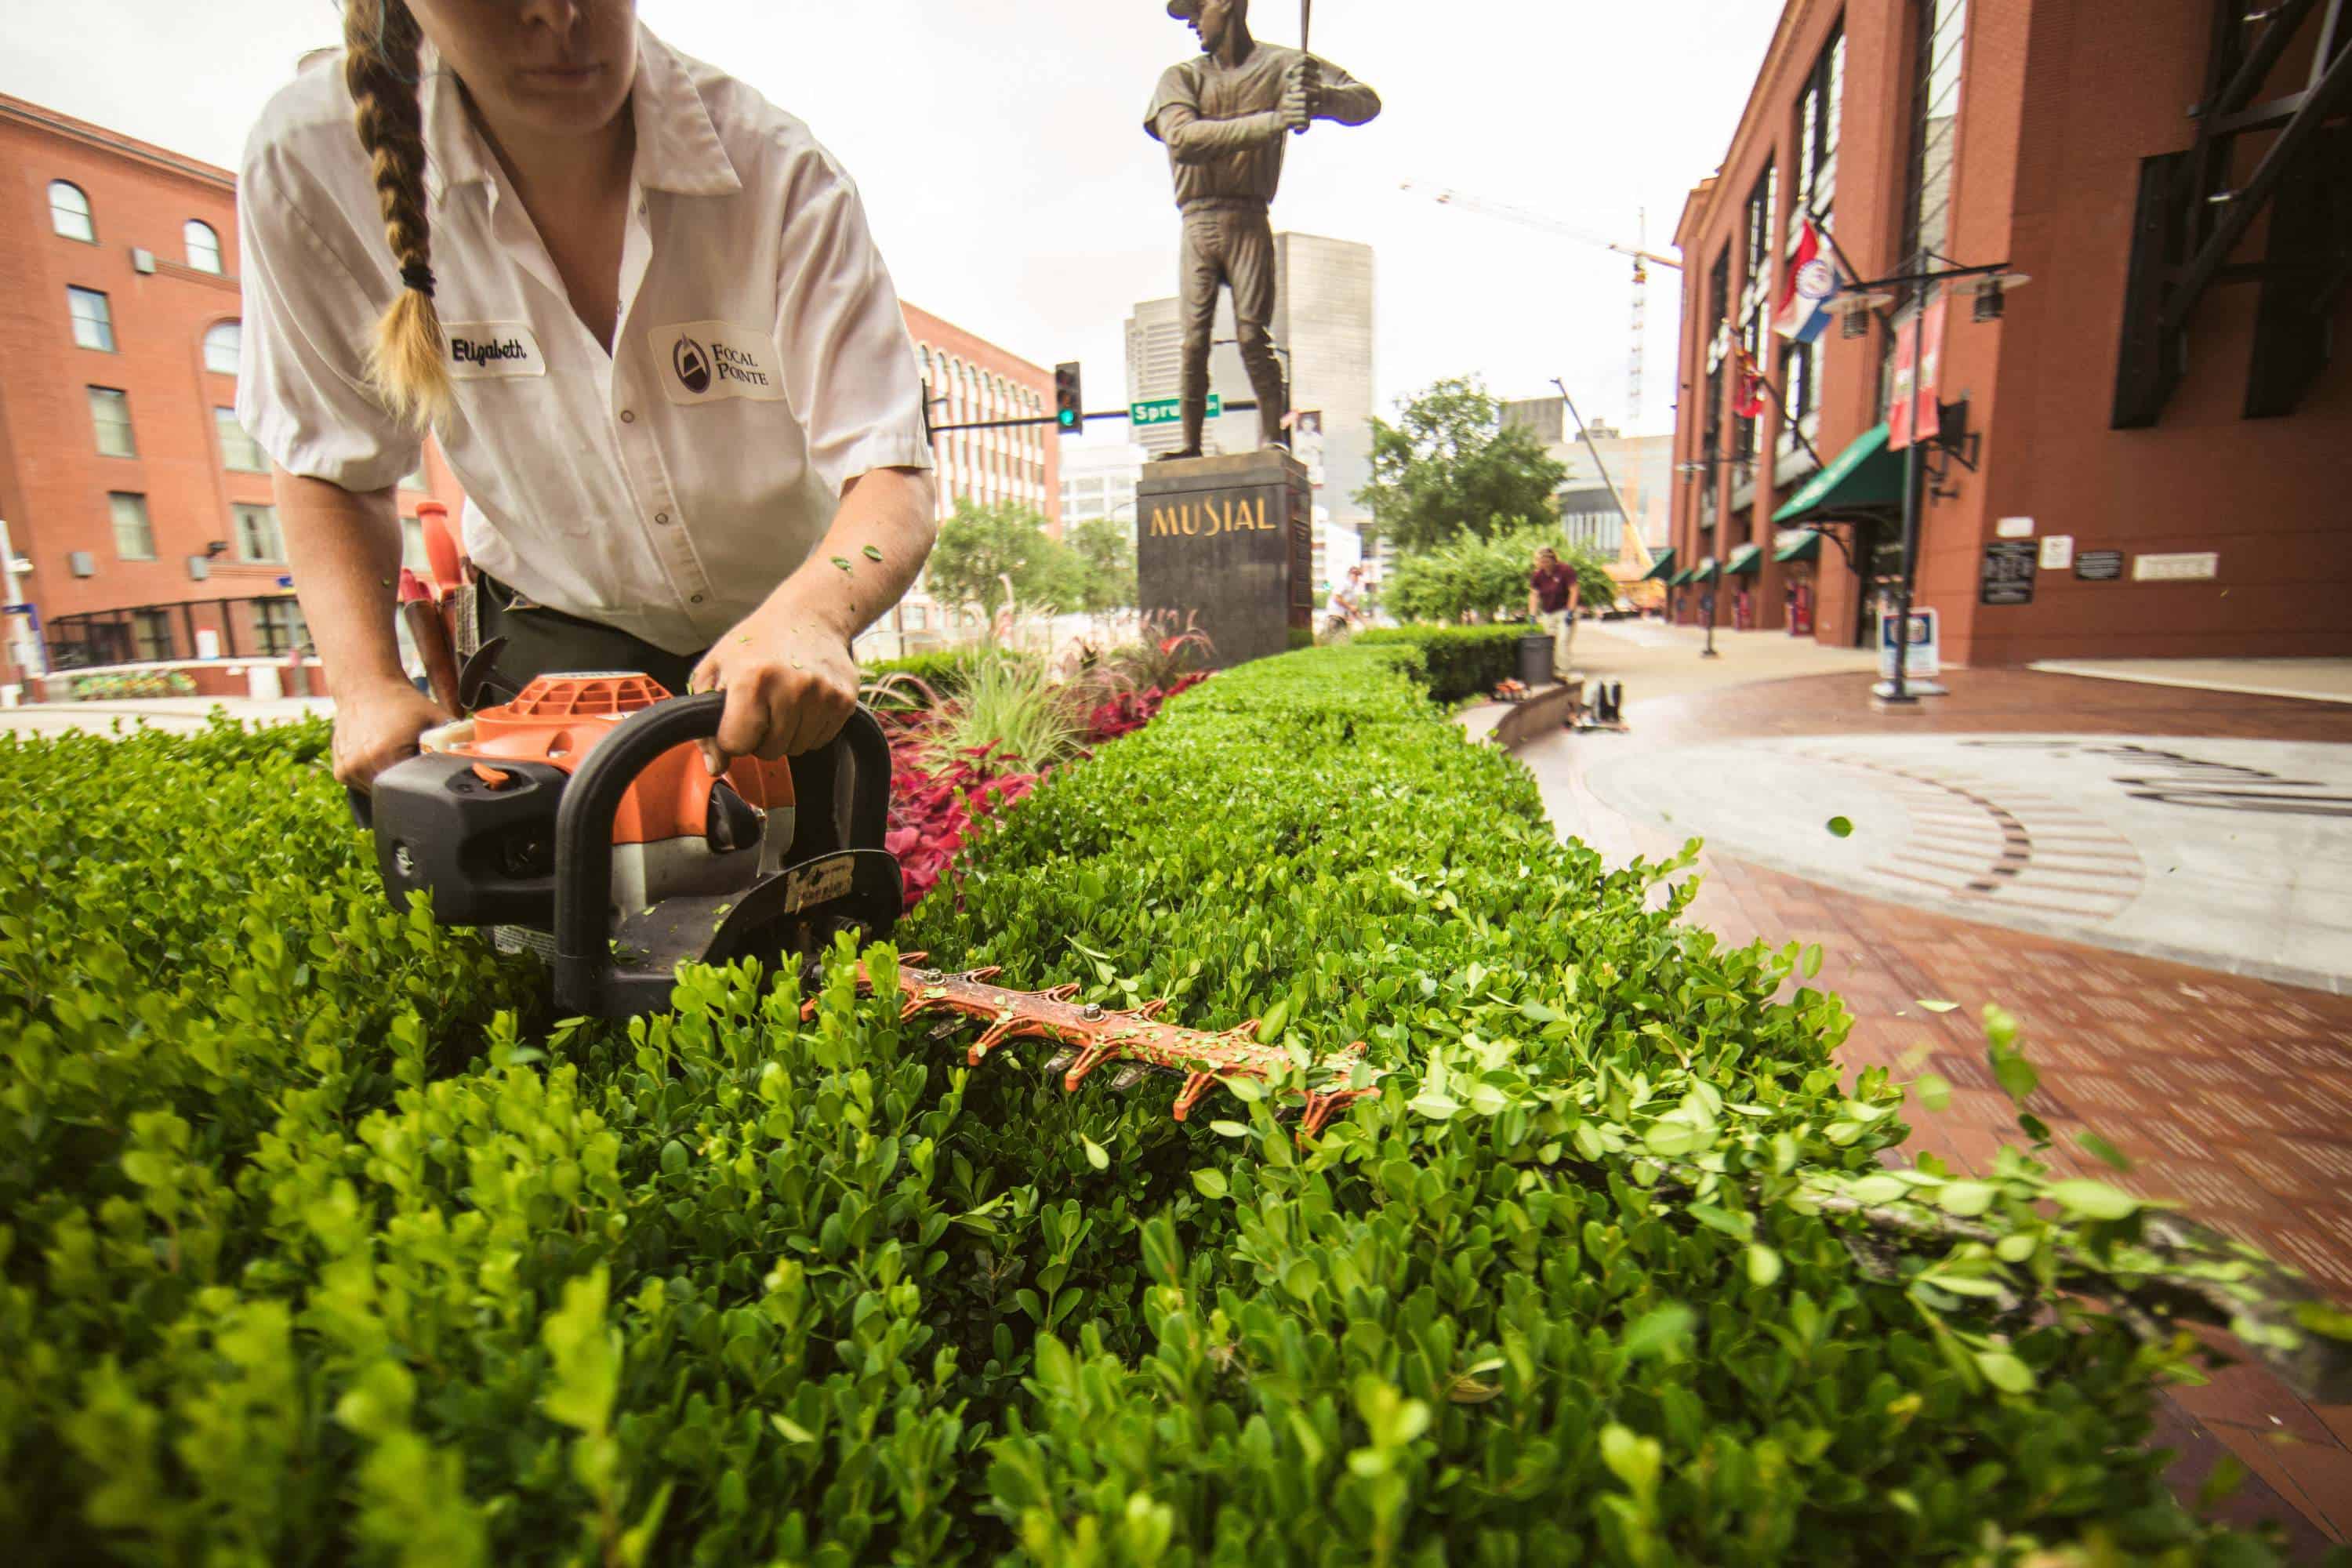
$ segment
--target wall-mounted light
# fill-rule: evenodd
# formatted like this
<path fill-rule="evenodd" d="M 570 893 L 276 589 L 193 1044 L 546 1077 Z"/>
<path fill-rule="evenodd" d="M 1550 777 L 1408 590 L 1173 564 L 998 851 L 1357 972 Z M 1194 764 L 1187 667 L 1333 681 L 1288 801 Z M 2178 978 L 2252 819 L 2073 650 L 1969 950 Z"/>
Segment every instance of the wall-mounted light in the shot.
<path fill-rule="evenodd" d="M 2003 316 L 2005 292 L 2023 286 L 2031 281 L 2029 275 L 2016 272 L 1992 273 L 1963 283 L 1960 287 L 1972 289 L 1975 295 L 1972 318 L 1975 322 L 1999 321 Z"/>

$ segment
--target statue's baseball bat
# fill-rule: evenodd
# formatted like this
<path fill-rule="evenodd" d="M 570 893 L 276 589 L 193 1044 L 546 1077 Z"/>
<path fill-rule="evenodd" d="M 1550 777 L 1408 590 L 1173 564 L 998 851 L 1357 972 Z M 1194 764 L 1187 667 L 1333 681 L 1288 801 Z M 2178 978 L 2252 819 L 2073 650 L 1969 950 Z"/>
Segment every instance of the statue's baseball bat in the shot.
<path fill-rule="evenodd" d="M 1308 53 L 1310 49 L 1311 31 L 1312 0 L 1301 0 L 1302 23 L 1301 29 L 1301 53 Z M 1304 135 L 1307 126 L 1302 125 L 1294 129 L 1294 134 Z"/>

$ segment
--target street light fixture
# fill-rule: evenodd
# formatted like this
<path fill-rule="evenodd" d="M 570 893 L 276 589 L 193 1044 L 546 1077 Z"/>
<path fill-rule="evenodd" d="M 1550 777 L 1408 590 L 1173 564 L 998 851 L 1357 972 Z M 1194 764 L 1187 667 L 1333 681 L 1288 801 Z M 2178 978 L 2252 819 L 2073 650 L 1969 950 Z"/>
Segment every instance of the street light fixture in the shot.
<path fill-rule="evenodd" d="M 1843 336 L 1864 336 L 1872 317 L 1885 322 L 1891 332 L 1898 329 L 1885 310 L 1897 296 L 1881 291 L 1900 285 L 1915 292 L 1910 323 L 1911 343 L 1910 439 L 1906 443 L 1902 559 L 1897 588 L 1895 643 L 1892 679 L 1875 693 L 1889 705 L 1917 702 L 1906 680 L 1926 473 L 1925 447 L 1931 442 L 1942 447 L 1940 398 L 1937 408 L 1938 435 L 1928 436 L 1921 425 L 1919 402 L 1924 378 L 1924 329 L 1929 287 L 1938 283 L 1976 294 L 1975 321 L 1999 321 L 2002 290 L 2028 282 L 2027 275 L 2010 271 L 2006 263 L 1968 268 L 1932 252 L 1922 252 L 1918 270 L 1852 284 L 1832 301 L 1844 317 Z"/>

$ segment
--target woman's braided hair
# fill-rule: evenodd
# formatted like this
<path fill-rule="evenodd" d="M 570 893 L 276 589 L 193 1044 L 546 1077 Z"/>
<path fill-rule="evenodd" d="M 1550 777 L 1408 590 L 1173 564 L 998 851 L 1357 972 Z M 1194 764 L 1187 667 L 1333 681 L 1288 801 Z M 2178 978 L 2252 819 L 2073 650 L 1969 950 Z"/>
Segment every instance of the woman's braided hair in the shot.
<path fill-rule="evenodd" d="M 358 138 L 370 157 L 390 247 L 399 266 L 403 287 L 376 326 L 366 356 L 367 375 L 390 411 L 413 427 L 423 431 L 439 421 L 453 399 L 431 271 L 418 58 L 423 35 L 405 0 L 345 0 L 345 80 L 353 100 Z"/>

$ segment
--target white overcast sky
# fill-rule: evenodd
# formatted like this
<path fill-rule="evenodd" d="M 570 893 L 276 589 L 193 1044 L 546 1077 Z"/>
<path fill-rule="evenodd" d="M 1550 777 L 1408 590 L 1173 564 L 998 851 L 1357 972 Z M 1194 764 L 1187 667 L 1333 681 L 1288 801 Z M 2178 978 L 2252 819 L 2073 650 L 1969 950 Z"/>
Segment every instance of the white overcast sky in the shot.
<path fill-rule="evenodd" d="M 1645 206 L 1652 249 L 1666 250 L 1685 196 L 1725 153 L 1781 6 L 1768 0 L 1321 0 L 1313 18 L 1315 50 L 1381 92 L 1384 114 L 1360 130 L 1321 124 L 1292 145 L 1275 226 L 1372 244 L 1377 253 L 1376 388 L 1381 405 L 1443 375 L 1475 372 L 1504 395 L 1537 395 L 1563 375 L 1587 419 L 1623 417 L 1630 265 L 1611 252 L 1400 191 L 1401 181 L 1451 187 L 1627 240 Z M 1081 358 L 1094 408 L 1124 401 L 1122 321 L 1134 300 L 1174 293 L 1177 223 L 1164 152 L 1140 127 L 1159 71 L 1194 50 L 1191 34 L 1158 0 L 641 0 L 640 16 L 672 45 L 734 73 L 806 121 L 856 178 L 901 295 L 1041 364 Z M 0 89 L 231 168 L 256 112 L 303 51 L 340 39 L 335 0 L 78 0 L 0 6 Z M 1670 428 L 1678 279 L 1657 268 L 1651 286 L 1645 429 Z M 1255 0 L 1252 26 L 1267 42 L 1298 43 L 1297 0 Z"/>

